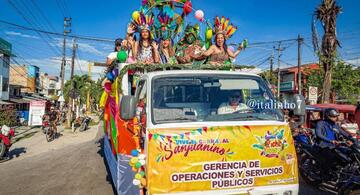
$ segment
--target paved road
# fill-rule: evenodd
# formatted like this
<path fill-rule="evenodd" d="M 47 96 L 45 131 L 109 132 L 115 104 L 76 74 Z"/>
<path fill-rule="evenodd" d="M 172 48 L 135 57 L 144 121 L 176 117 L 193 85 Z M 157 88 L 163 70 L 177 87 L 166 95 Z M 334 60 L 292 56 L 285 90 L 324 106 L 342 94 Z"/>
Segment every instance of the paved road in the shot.
<path fill-rule="evenodd" d="M 15 161 L 11 162 L 11 160 L 6 163 L 0 165 L 0 194 L 80 194 L 96 194 L 109 195 L 114 194 L 112 184 L 103 160 L 101 146 L 102 143 L 98 142 L 100 136 L 100 132 L 95 140 L 65 147 L 61 149 L 51 151 Z"/>

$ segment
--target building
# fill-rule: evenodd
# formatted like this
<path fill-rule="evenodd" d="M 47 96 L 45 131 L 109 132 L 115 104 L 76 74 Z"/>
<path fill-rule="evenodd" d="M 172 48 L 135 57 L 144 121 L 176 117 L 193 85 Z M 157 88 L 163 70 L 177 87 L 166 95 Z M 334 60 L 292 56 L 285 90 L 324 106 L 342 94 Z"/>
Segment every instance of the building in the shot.
<path fill-rule="evenodd" d="M 60 82 L 58 77 L 56 76 L 51 76 L 46 73 L 42 73 L 44 72 L 40 73 L 40 86 L 41 90 L 40 93 L 45 96 L 50 97 L 54 95 L 57 95 L 57 91 L 60 90 Z"/>
<path fill-rule="evenodd" d="M 3 39 L 0 38 L 0 88 L 0 100 L 9 100 L 9 77 L 10 61 L 10 57 L 12 54 L 11 55 L 12 46 L 11 44 Z"/>
<path fill-rule="evenodd" d="M 298 67 L 296 66 L 295 66 L 283 69 L 280 70 L 280 91 L 281 93 L 294 94 L 298 93 L 299 88 L 298 83 Z M 300 66 L 301 78 L 301 85 L 304 86 L 306 85 L 307 77 L 309 71 L 314 70 L 319 70 L 319 65 L 316 63 L 312 63 L 310 64 L 305 64 Z M 303 93 L 306 93 L 307 89 L 306 90 L 303 86 Z"/>
<path fill-rule="evenodd" d="M 22 92 L 34 94 L 35 93 L 39 93 L 41 90 L 40 82 L 39 67 L 32 65 L 22 65 L 24 66 L 13 65 L 11 70 L 10 68 L 10 84 L 13 85 L 18 85 L 22 86 Z"/>

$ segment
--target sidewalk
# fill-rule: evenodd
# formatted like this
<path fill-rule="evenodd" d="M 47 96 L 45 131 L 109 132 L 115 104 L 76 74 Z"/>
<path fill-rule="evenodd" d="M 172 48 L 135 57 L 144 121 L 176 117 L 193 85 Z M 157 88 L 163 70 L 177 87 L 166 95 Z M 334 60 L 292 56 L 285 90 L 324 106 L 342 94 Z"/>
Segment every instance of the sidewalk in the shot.
<path fill-rule="evenodd" d="M 59 138 L 47 143 L 45 135 L 42 131 L 40 127 L 34 128 L 26 128 L 16 129 L 16 136 L 13 138 L 14 142 L 10 149 L 10 155 L 12 159 L 4 163 L 9 163 L 36 155 L 54 150 L 57 150 L 69 146 L 74 145 L 85 142 L 95 139 L 96 135 L 98 131 L 98 125 L 89 127 L 89 129 L 83 132 L 78 132 L 78 130 L 72 133 L 71 129 L 65 129 L 61 126 L 58 126 L 58 131 L 60 134 Z"/>

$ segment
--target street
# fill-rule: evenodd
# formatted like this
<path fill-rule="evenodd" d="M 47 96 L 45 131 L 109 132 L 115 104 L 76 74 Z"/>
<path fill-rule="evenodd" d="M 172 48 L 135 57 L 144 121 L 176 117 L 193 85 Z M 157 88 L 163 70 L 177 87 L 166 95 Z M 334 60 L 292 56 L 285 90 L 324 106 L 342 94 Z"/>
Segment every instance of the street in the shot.
<path fill-rule="evenodd" d="M 13 145 L 23 145 L 32 140 L 36 142 L 43 142 L 43 151 L 39 153 L 33 153 L 33 148 L 40 147 L 35 144 L 31 146 L 19 148 L 13 147 L 11 153 L 13 159 L 4 163 L 0 164 L 0 173 L 3 177 L 0 178 L 1 187 L 0 194 L 97 194 L 108 195 L 115 193 L 112 186 L 110 177 L 102 155 L 102 139 L 103 134 L 101 128 L 97 129 L 95 126 L 83 133 L 87 133 L 94 136 L 79 134 L 79 135 L 87 137 L 88 141 L 77 143 L 78 144 L 70 143 L 66 146 L 45 150 L 46 144 L 58 145 L 56 141 L 69 138 L 66 133 L 54 142 L 46 143 L 44 136 L 38 128 L 31 132 L 36 132 L 33 137 L 22 140 Z M 307 185 L 301 181 L 300 184 L 300 195 L 320 194 L 331 194 Z"/>
<path fill-rule="evenodd" d="M 95 138 L 89 141 L 77 144 L 71 144 L 65 147 L 48 151 L 28 157 L 24 157 L 21 159 L 12 159 L 4 163 L 0 164 L 0 181 L 1 185 L 0 194 L 105 194 L 114 194 L 111 183 L 106 167 L 103 160 L 101 146 L 102 142 L 98 142 L 102 136 L 100 131 Z M 86 132 L 97 131 L 97 128 L 92 128 Z M 45 140 L 45 136 L 42 134 L 38 136 Z M 19 151 L 15 146 L 12 151 Z M 26 156 L 26 152 L 19 155 Z M 54 140 L 54 143 L 48 143 L 53 144 L 59 140 Z M 64 139 L 63 136 L 58 139 Z"/>

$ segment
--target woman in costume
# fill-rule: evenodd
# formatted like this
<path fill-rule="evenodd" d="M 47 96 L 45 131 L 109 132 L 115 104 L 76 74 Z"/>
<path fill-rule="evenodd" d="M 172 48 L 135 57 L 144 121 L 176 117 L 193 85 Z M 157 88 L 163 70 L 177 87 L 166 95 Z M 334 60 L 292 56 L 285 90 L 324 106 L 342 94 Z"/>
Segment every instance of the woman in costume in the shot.
<path fill-rule="evenodd" d="M 172 44 L 172 40 L 169 38 L 162 38 L 160 41 L 159 50 L 160 60 L 161 64 L 175 64 L 176 62 L 175 56 L 175 52 L 173 47 Z"/>
<path fill-rule="evenodd" d="M 225 19 L 223 16 L 221 20 L 217 16 L 215 19 L 214 30 L 215 36 L 214 40 L 215 44 L 210 46 L 210 48 L 206 51 L 201 54 L 201 57 L 209 57 L 209 59 L 208 63 L 214 65 L 222 65 L 226 63 L 228 61 L 237 57 L 244 46 L 240 45 L 235 52 L 231 51 L 227 46 L 226 41 L 227 40 L 234 34 L 237 28 L 230 24 L 228 27 L 229 19 Z"/>
<path fill-rule="evenodd" d="M 106 65 L 110 66 L 113 62 L 114 61 L 117 59 L 117 52 L 119 52 L 120 51 L 123 44 L 124 44 L 124 40 L 120 38 L 119 38 L 115 40 L 115 47 L 113 52 L 112 52 L 107 56 Z"/>
<path fill-rule="evenodd" d="M 139 41 L 129 40 L 132 46 L 132 52 L 135 57 L 137 61 L 137 62 L 147 64 L 159 63 L 159 59 L 158 46 L 155 41 L 151 38 L 151 27 L 154 21 L 153 17 L 152 15 L 148 16 L 147 16 L 142 13 L 140 13 L 140 17 L 135 21 L 134 20 L 134 24 L 137 28 L 137 30 L 140 34 L 140 38 Z"/>

